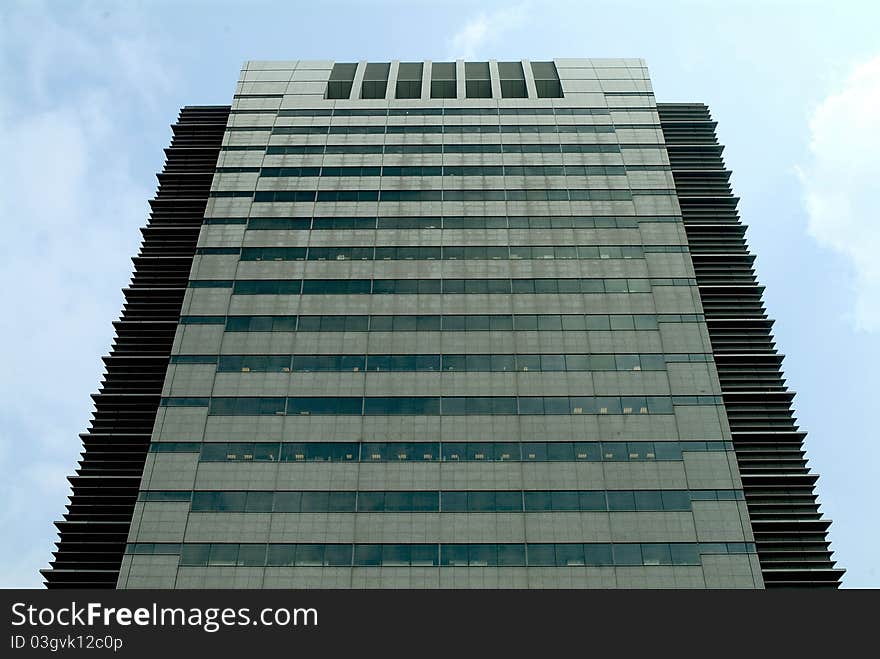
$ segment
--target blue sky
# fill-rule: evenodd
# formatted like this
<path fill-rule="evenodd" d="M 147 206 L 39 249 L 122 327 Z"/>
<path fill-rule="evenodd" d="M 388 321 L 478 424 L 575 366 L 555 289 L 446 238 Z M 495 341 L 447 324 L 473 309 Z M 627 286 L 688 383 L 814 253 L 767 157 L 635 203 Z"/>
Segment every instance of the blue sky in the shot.
<path fill-rule="evenodd" d="M 56 536 L 52 521 L 62 514 L 71 473 L 91 411 L 90 393 L 97 388 L 130 269 L 170 135 L 169 127 L 181 105 L 229 104 L 241 64 L 245 59 L 409 60 L 463 58 L 645 57 L 658 101 L 701 101 L 711 106 L 737 195 L 771 316 L 801 424 L 808 431 L 807 448 L 825 515 L 834 520 L 830 537 L 850 587 L 880 587 L 876 547 L 880 541 L 880 449 L 876 440 L 875 376 L 880 370 L 880 223 L 875 221 L 876 155 L 880 150 L 880 2 L 705 2 L 391 2 L 5 2 L 0 6 L 0 213 L 5 238 L 0 247 L 3 314 L 0 318 L 0 338 L 7 375 L 0 383 L 0 586 L 38 586 Z"/>

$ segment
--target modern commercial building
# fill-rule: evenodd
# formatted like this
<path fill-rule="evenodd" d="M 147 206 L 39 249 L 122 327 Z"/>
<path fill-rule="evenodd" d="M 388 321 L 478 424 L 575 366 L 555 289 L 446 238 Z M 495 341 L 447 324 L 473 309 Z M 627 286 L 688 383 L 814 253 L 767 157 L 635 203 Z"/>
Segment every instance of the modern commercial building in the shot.
<path fill-rule="evenodd" d="M 834 565 L 804 452 L 767 318 L 708 109 L 703 105 L 656 104 L 644 61 L 637 59 L 558 59 L 546 62 L 247 62 L 229 107 L 190 107 L 182 109 L 132 280 L 81 461 L 52 567 L 44 572 L 48 587 L 188 588 L 709 587 L 838 586 L 843 571 Z"/>

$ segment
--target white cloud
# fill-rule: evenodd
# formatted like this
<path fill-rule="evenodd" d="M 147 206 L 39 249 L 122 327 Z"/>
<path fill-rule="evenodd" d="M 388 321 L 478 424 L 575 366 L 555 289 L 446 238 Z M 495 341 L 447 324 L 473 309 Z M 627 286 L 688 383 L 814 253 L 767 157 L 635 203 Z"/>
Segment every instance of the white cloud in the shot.
<path fill-rule="evenodd" d="M 93 4 L 67 5 L 35 3 L 5 5 L 0 20 L 0 151 L 0 210 L 5 236 L 0 246 L 0 279 L 3 283 L 3 310 L 0 321 L 5 376 L 0 381 L 0 527 L 9 532 L 0 549 L 0 586 L 38 586 L 39 569 L 47 565 L 55 531 L 51 521 L 60 517 L 70 487 L 65 477 L 73 471 L 91 406 L 87 393 L 95 390 L 112 334 L 110 320 L 118 316 L 122 300 L 120 288 L 126 284 L 139 238 L 137 229 L 146 219 L 155 179 L 134 175 L 132 159 L 150 112 L 174 86 L 161 59 L 161 43 L 151 37 L 150 21 L 128 10 L 114 13 L 96 10 Z"/>
<path fill-rule="evenodd" d="M 810 121 L 812 160 L 799 169 L 809 218 L 808 231 L 822 246 L 832 249 L 850 259 L 855 275 L 854 323 L 859 330 L 880 331 L 880 223 L 878 219 L 878 196 L 877 155 L 880 151 L 880 55 L 855 66 L 839 91 L 826 97 L 815 110 Z"/>
<path fill-rule="evenodd" d="M 454 59 L 458 58 L 472 60 L 476 58 L 483 48 L 497 42 L 504 34 L 525 24 L 528 12 L 525 4 L 520 4 L 509 8 L 488 13 L 482 12 L 469 20 L 465 24 L 450 40 L 450 57 Z"/>

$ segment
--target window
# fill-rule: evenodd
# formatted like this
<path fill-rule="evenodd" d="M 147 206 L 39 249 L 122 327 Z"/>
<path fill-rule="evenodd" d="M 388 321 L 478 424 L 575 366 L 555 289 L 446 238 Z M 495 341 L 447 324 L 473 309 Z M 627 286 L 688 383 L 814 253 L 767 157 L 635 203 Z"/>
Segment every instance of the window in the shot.
<path fill-rule="evenodd" d="M 755 543 L 715 543 L 582 543 L 478 544 L 366 544 L 211 543 L 128 543 L 126 554 L 157 555 L 180 555 L 180 565 L 185 566 L 417 566 L 539 566 L 548 567 L 622 565 L 700 565 L 700 554 L 752 554 L 756 552 Z"/>
<path fill-rule="evenodd" d="M 348 99 L 351 94 L 351 90 L 357 67 L 357 63 L 335 63 L 331 71 L 326 94 L 326 99 Z"/>
<path fill-rule="evenodd" d="M 465 62 L 465 85 L 467 98 L 491 98 L 492 94 L 489 65 L 489 62 Z"/>
<path fill-rule="evenodd" d="M 390 67 L 390 63 L 368 63 L 366 66 L 361 92 L 361 99 L 385 99 L 388 78 Z"/>
<path fill-rule="evenodd" d="M 527 98 L 527 91 L 522 64 L 519 62 L 498 62 L 498 68 L 501 87 L 502 97 L 507 98 Z"/>
<path fill-rule="evenodd" d="M 432 64 L 430 98 L 456 98 L 457 94 L 456 83 L 456 63 L 452 62 L 436 62 Z"/>
<path fill-rule="evenodd" d="M 405 331 L 522 331 L 542 330 L 555 331 L 652 330 L 657 328 L 657 317 L 652 315 L 631 316 L 623 314 L 610 315 L 551 314 L 483 315 L 470 315 L 369 316 L 361 315 L 295 316 L 185 316 L 180 320 L 184 324 L 224 324 L 227 332 L 268 332 Z M 666 361 L 705 361 L 706 354 L 645 354 L 638 356 L 641 370 L 664 370 Z M 609 355 L 593 355 L 588 359 L 583 355 L 569 355 L 567 359 L 574 360 L 567 370 L 616 370 L 615 363 Z M 214 356 L 178 355 L 173 360 L 180 362 L 214 363 Z M 437 290 L 435 280 L 421 280 L 415 287 L 424 292 Z M 446 280 L 447 291 L 465 290 L 462 280 Z M 380 280 L 380 290 L 392 290 L 388 280 Z M 517 289 L 532 290 L 518 283 Z M 674 322 L 694 322 L 693 318 Z"/>
<path fill-rule="evenodd" d="M 539 98 L 562 98 L 563 94 L 557 71 L 554 62 L 531 62 L 532 71 L 535 81 L 537 93 Z"/>
<path fill-rule="evenodd" d="M 399 66 L 396 87 L 396 93 L 395 97 L 399 99 L 416 99 L 421 97 L 423 66 L 422 62 L 410 63 L 401 62 Z"/>
<path fill-rule="evenodd" d="M 287 414 L 313 415 L 362 415 L 362 399 L 358 397 L 298 397 L 296 398 L 288 398 L 287 409 Z"/>
<path fill-rule="evenodd" d="M 248 461 L 264 462 L 345 461 L 382 462 L 451 460 L 474 461 L 654 461 L 682 461 L 682 451 L 731 451 L 730 443 L 720 442 L 606 442 L 513 442 L 497 441 L 492 442 L 432 442 L 370 442 L 361 444 L 354 442 L 248 442 L 173 443 L 167 442 L 151 445 L 151 452 L 185 452 L 200 453 L 201 462 Z M 687 509 L 690 498 L 686 492 L 666 490 L 662 492 L 664 510 Z M 712 495 L 708 500 L 727 500 L 741 498 L 741 491 L 695 492 L 690 493 L 696 498 Z M 604 495 L 599 509 L 604 509 Z"/>

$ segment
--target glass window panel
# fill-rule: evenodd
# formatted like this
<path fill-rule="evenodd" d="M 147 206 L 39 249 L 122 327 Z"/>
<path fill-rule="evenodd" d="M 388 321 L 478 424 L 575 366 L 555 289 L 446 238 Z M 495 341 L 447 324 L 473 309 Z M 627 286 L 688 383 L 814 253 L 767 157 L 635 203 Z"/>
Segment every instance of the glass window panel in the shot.
<path fill-rule="evenodd" d="M 274 567 L 286 567 L 295 565 L 296 549 L 296 544 L 269 544 L 267 550 L 267 565 Z"/>
<path fill-rule="evenodd" d="M 393 320 L 393 327 L 394 331 L 418 331 L 418 317 L 414 316 L 396 316 Z"/>
<path fill-rule="evenodd" d="M 487 372 L 491 370 L 491 359 L 489 355 L 466 355 L 466 367 L 468 371 L 479 372 Z"/>
<path fill-rule="evenodd" d="M 392 360 L 390 355 L 369 355 L 367 364 L 370 371 L 390 371 L 391 369 Z"/>
<path fill-rule="evenodd" d="M 590 357 L 587 355 L 582 355 L 570 354 L 565 356 L 565 366 L 567 371 L 592 371 Z"/>
<path fill-rule="evenodd" d="M 622 354 L 615 357 L 615 365 L 617 370 L 630 371 L 641 370 L 639 355 L 632 355 Z"/>
<path fill-rule="evenodd" d="M 358 511 L 363 512 L 380 512 L 384 510 L 385 506 L 385 492 L 362 491 L 358 493 L 357 504 Z"/>
<path fill-rule="evenodd" d="M 468 508 L 468 493 L 461 491 L 445 491 L 441 493 L 441 510 L 445 512 L 467 512 Z M 457 455 L 460 457 L 463 453 L 456 452 L 456 449 L 451 448 L 450 445 L 444 445 L 444 450 L 449 449 L 448 453 L 446 453 L 446 460 Z"/>
<path fill-rule="evenodd" d="M 597 442 L 574 442 L 574 454 L 576 460 L 599 461 L 602 459 L 601 452 L 601 444 Z"/>
<path fill-rule="evenodd" d="M 668 397 L 649 397 L 647 399 L 648 408 L 650 413 L 655 414 L 671 414 L 673 411 L 672 400 Z"/>
<path fill-rule="evenodd" d="M 581 511 L 603 511 L 607 510 L 605 493 L 600 491 L 583 491 L 579 493 L 579 506 Z"/>
<path fill-rule="evenodd" d="M 404 492 L 390 491 L 385 493 L 385 498 L 384 511 L 407 511 L 412 509 L 412 492 Z"/>
<path fill-rule="evenodd" d="M 211 544 L 194 543 L 190 544 L 183 544 L 181 548 L 181 553 L 180 564 L 187 566 L 203 566 L 208 564 L 211 548 Z"/>
<path fill-rule="evenodd" d="M 571 461 L 574 457 L 574 448 L 572 442 L 548 442 L 546 445 L 546 459 L 553 461 Z"/>
<path fill-rule="evenodd" d="M 465 291 L 465 280 L 459 279 L 446 279 L 442 281 L 442 287 L 443 293 L 450 294 L 463 294 Z"/>
<path fill-rule="evenodd" d="M 275 504 L 274 512 L 293 513 L 300 512 L 301 506 L 302 492 L 289 492 L 279 491 L 275 493 Z"/>
<path fill-rule="evenodd" d="M 528 565 L 540 567 L 552 567 L 556 566 L 556 558 L 555 545 L 551 544 L 545 544 L 531 543 L 526 546 Z"/>
<path fill-rule="evenodd" d="M 517 567 L 526 565 L 525 546 L 521 544 L 498 544 L 498 566 L 504 566 Z"/>
<path fill-rule="evenodd" d="M 513 318 L 508 315 L 494 315 L 489 317 L 490 324 L 489 329 L 496 331 L 509 331 L 513 330 Z"/>
<path fill-rule="evenodd" d="M 541 368 L 542 371 L 565 371 L 565 357 L 562 355 L 551 355 L 545 354 L 540 356 Z"/>
<path fill-rule="evenodd" d="M 467 358 L 465 355 L 442 355 L 442 367 L 444 371 L 466 371 Z"/>
<path fill-rule="evenodd" d="M 524 75 L 521 62 L 515 61 L 509 62 L 497 62 L 500 79 L 508 79 L 515 80 L 520 79 L 524 80 Z"/>
<path fill-rule="evenodd" d="M 438 546 L 434 544 L 418 544 L 410 546 L 411 555 L 410 562 L 412 566 L 437 566 L 439 561 L 438 552 Z"/>
<path fill-rule="evenodd" d="M 410 499 L 410 509 L 417 512 L 430 512 L 439 510 L 439 492 L 427 491 L 421 492 L 412 492 Z"/>
<path fill-rule="evenodd" d="M 544 314 L 537 316 L 538 322 L 538 329 L 541 331 L 560 331 L 562 328 L 562 321 L 561 316 L 554 314 Z"/>
<path fill-rule="evenodd" d="M 567 331 L 586 330 L 587 328 L 586 318 L 582 315 L 566 314 L 560 316 L 561 322 L 561 329 Z"/>
<path fill-rule="evenodd" d="M 238 544 L 225 544 L 215 543 L 210 546 L 210 553 L 208 563 L 211 566 L 233 566 L 237 565 L 239 546 Z"/>
<path fill-rule="evenodd" d="M 342 567 L 351 566 L 352 562 L 352 546 L 349 544 L 326 544 L 324 554 L 324 565 L 329 566 L 335 566 Z"/>
<path fill-rule="evenodd" d="M 501 86 L 502 97 L 507 98 L 527 98 L 527 88 L 524 80 L 504 80 L 500 80 Z"/>
<path fill-rule="evenodd" d="M 246 512 L 271 512 L 273 506 L 274 492 L 258 492 L 252 491 L 247 493 L 247 499 L 245 509 Z"/>
<path fill-rule="evenodd" d="M 581 280 L 573 278 L 557 279 L 558 292 L 567 294 L 583 292 L 589 292 L 585 285 L 589 286 L 589 280 Z"/>
<path fill-rule="evenodd" d="M 488 415 L 493 413 L 493 400 L 489 397 L 469 397 L 465 399 L 465 414 L 472 415 Z"/>
<path fill-rule="evenodd" d="M 470 566 L 492 566 L 497 565 L 497 545 L 493 544 L 473 544 L 469 546 L 468 557 Z"/>
<path fill-rule="evenodd" d="M 632 511 L 636 510 L 634 493 L 631 491 L 607 491 L 608 509 L 611 511 Z"/>
<path fill-rule="evenodd" d="M 622 414 L 620 399 L 616 397 L 596 397 L 597 414 Z"/>
<path fill-rule="evenodd" d="M 672 565 L 699 565 L 701 562 L 698 547 L 696 543 L 670 543 L 670 550 Z"/>
<path fill-rule="evenodd" d="M 621 399 L 622 414 L 648 414 L 648 406 L 645 397 L 622 397 Z"/>
<path fill-rule="evenodd" d="M 495 493 L 491 491 L 473 491 L 468 493 L 468 510 L 471 512 L 491 512 L 495 510 Z"/>
<path fill-rule="evenodd" d="M 490 317 L 486 315 L 473 315 L 464 317 L 467 331 L 486 331 L 490 329 Z"/>
<path fill-rule="evenodd" d="M 456 98 L 456 84 L 454 80 L 432 80 L 430 88 L 431 94 L 431 98 Z"/>
<path fill-rule="evenodd" d="M 611 329 L 610 317 L 606 315 L 587 315 L 585 319 L 588 330 L 595 330 L 602 331 Z"/>
<path fill-rule="evenodd" d="M 466 328 L 466 316 L 454 315 L 450 315 L 441 317 L 442 329 L 445 331 L 464 331 Z"/>
<path fill-rule="evenodd" d="M 413 355 L 414 365 L 414 370 L 422 372 L 423 371 L 440 371 L 440 362 L 441 358 L 440 355 Z"/>
<path fill-rule="evenodd" d="M 646 370 L 657 371 L 666 369 L 664 356 L 659 354 L 644 354 L 640 356 L 640 362 L 641 370 Z"/>
<path fill-rule="evenodd" d="M 535 280 L 525 279 L 512 279 L 512 292 L 515 294 L 531 294 L 535 292 Z"/>
<path fill-rule="evenodd" d="M 541 355 L 533 355 L 521 354 L 516 356 L 516 368 L 520 371 L 541 371 Z"/>
<path fill-rule="evenodd" d="M 211 511 L 216 510 L 216 493 L 212 492 L 194 492 L 192 496 L 191 511 L 196 512 Z"/>
<path fill-rule="evenodd" d="M 374 544 L 358 544 L 354 546 L 354 566 L 378 566 L 382 564 L 382 545 Z"/>
<path fill-rule="evenodd" d="M 440 546 L 441 552 L 441 566 L 468 566 L 468 545 L 462 544 L 446 544 Z"/>
<path fill-rule="evenodd" d="M 555 511 L 577 511 L 579 508 L 579 497 L 578 492 L 572 491 L 551 491 L 551 509 Z"/>
<path fill-rule="evenodd" d="M 643 565 L 641 546 L 638 544 L 614 544 L 612 547 L 614 562 L 615 565 L 622 566 Z"/>
<path fill-rule="evenodd" d="M 524 492 L 524 510 L 531 512 L 548 511 L 552 510 L 552 499 L 550 491 L 528 491 Z"/>
<path fill-rule="evenodd" d="M 308 332 L 313 332 L 320 331 L 322 318 L 321 316 L 299 316 L 299 331 Z"/>
<path fill-rule="evenodd" d="M 490 279 L 486 281 L 487 285 L 487 293 L 492 294 L 507 294 L 511 292 L 511 288 L 510 281 L 506 279 Z"/>
<path fill-rule="evenodd" d="M 487 454 L 493 459 L 497 461 L 512 460 L 520 460 L 520 447 L 519 443 L 511 442 L 495 442 L 488 445 Z"/>
<path fill-rule="evenodd" d="M 682 458 L 681 445 L 677 442 L 654 442 L 654 451 L 657 460 L 681 460 Z"/>
<path fill-rule="evenodd" d="M 603 459 L 609 461 L 625 461 L 628 457 L 627 447 L 625 443 L 621 442 L 602 442 L 602 449 Z"/>
<path fill-rule="evenodd" d="M 266 562 L 266 554 L 267 548 L 265 544 L 240 544 L 237 561 L 237 566 L 263 567 Z"/>
<path fill-rule="evenodd" d="M 635 510 L 640 511 L 658 511 L 664 509 L 663 499 L 659 490 L 637 490 L 633 492 L 635 504 Z"/>
<path fill-rule="evenodd" d="M 523 443 L 521 447 L 521 454 L 524 461 L 547 461 L 547 443 L 541 442 L 536 443 Z M 522 414 L 522 397 L 520 400 L 520 410 Z"/>
<path fill-rule="evenodd" d="M 494 372 L 503 371 L 515 371 L 515 355 L 490 355 L 490 370 Z"/>
<path fill-rule="evenodd" d="M 500 512 L 513 511 L 522 511 L 523 507 L 522 494 L 517 491 L 508 492 L 504 491 L 495 492 L 495 510 Z"/>
<path fill-rule="evenodd" d="M 544 413 L 550 415 L 566 415 L 572 413 L 568 397 L 562 396 L 551 396 L 547 397 L 544 397 Z"/>
<path fill-rule="evenodd" d="M 213 504 L 213 510 L 221 512 L 240 512 L 245 510 L 247 496 L 247 492 L 213 492 L 214 499 Z"/>
<path fill-rule="evenodd" d="M 301 505 L 301 512 L 326 512 L 328 508 L 329 498 L 329 492 L 302 492 Z"/>
<path fill-rule="evenodd" d="M 634 329 L 633 317 L 626 315 L 610 315 L 611 330 L 630 330 Z"/>
<path fill-rule="evenodd" d="M 544 399 L 541 397 L 525 397 L 521 396 L 519 399 L 519 413 L 522 415 L 544 415 Z"/>
<path fill-rule="evenodd" d="M 584 559 L 584 552 L 582 544 L 572 543 L 556 544 L 556 565 L 561 567 L 570 566 L 581 566 L 585 564 Z"/>
<path fill-rule="evenodd" d="M 525 314 L 523 315 L 518 315 L 514 316 L 514 326 L 517 331 L 533 331 L 538 329 L 538 316 Z M 516 287 L 517 280 L 514 280 L 514 290 Z"/>
<path fill-rule="evenodd" d="M 628 442 L 627 447 L 628 456 L 629 460 L 637 460 L 654 459 L 655 456 L 652 442 Z"/>
<path fill-rule="evenodd" d="M 609 544 L 596 544 L 591 543 L 583 545 L 585 557 L 585 564 L 593 566 L 608 566 L 614 564 L 612 552 L 612 546 Z"/>
<path fill-rule="evenodd" d="M 491 88 L 491 84 L 489 80 L 466 80 L 466 98 L 492 98 Z"/>
<path fill-rule="evenodd" d="M 691 509 L 690 497 L 688 491 L 672 491 L 666 490 L 661 492 L 662 500 L 662 508 L 666 510 L 681 511 L 687 511 Z"/>
<path fill-rule="evenodd" d="M 334 491 L 329 493 L 327 509 L 330 512 L 355 512 L 356 493 L 351 491 Z"/>

